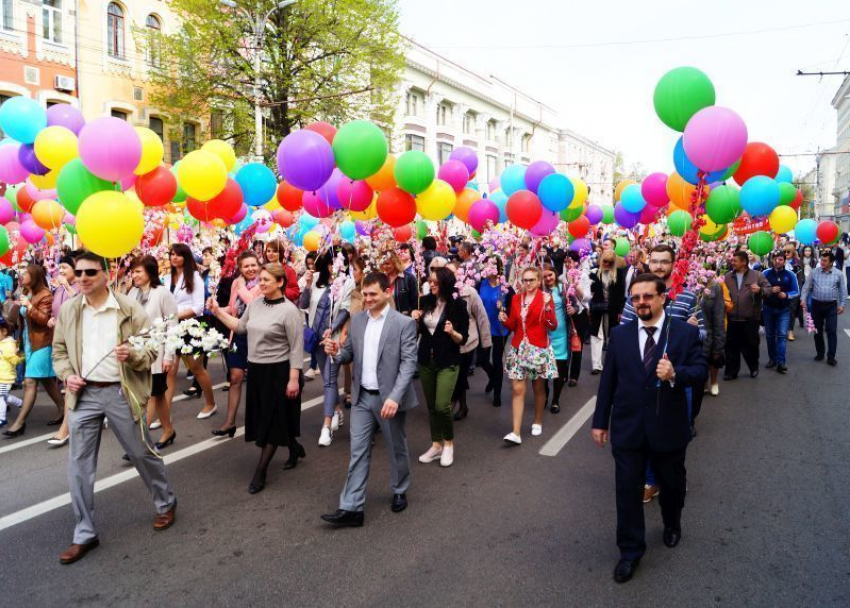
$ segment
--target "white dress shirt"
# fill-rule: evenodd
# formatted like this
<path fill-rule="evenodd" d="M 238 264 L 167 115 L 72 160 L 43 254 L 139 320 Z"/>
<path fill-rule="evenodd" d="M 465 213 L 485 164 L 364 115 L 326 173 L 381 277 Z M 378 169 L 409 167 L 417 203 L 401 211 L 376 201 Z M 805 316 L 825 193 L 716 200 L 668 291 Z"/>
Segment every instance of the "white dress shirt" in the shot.
<path fill-rule="evenodd" d="M 647 323 L 638 318 L 639 328 L 639 346 L 642 359 L 645 352 L 645 348 L 648 337 L 648 333 L 643 329 L 646 327 L 655 327 L 657 328 L 653 335 L 656 345 L 659 345 L 661 341 L 661 335 L 666 315 L 662 308 L 662 313 L 659 319 L 654 324 Z M 663 349 L 664 345 L 661 346 Z"/>
<path fill-rule="evenodd" d="M 102 308 L 97 309 L 88 303 L 87 299 L 83 297 L 81 313 L 82 355 L 82 371 L 84 379 L 100 382 L 120 382 L 119 364 L 113 351 L 118 344 L 118 319 L 117 312 L 120 306 L 110 290 L 108 297 Z"/>
<path fill-rule="evenodd" d="M 361 386 L 369 390 L 379 390 L 377 373 L 378 355 L 380 339 L 384 324 L 389 312 L 390 308 L 388 303 L 375 319 L 371 313 L 367 311 L 367 324 L 364 335 L 364 342 L 361 381 Z"/>
<path fill-rule="evenodd" d="M 195 272 L 194 277 L 193 290 L 190 294 L 186 288 L 185 279 L 182 272 L 172 292 L 178 308 L 178 315 L 182 315 L 187 309 L 191 309 L 195 317 L 199 317 L 203 315 L 204 307 L 204 282 L 203 278 L 199 273 Z M 170 289 L 171 285 L 171 280 L 170 276 L 166 280 L 166 284 Z"/>

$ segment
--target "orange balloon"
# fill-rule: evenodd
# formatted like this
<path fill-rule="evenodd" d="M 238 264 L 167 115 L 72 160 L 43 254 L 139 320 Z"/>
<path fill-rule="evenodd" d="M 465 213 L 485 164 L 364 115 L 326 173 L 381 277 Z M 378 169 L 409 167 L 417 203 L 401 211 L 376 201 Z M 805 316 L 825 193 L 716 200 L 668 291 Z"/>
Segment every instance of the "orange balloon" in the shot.
<path fill-rule="evenodd" d="M 63 224 L 65 215 L 65 210 L 58 202 L 49 199 L 45 199 L 36 202 L 31 209 L 32 220 L 40 227 L 45 230 L 52 230 L 58 228 Z"/>
<path fill-rule="evenodd" d="M 388 154 L 382 168 L 376 173 L 365 180 L 370 187 L 376 191 L 384 191 L 396 186 L 394 172 L 396 161 L 395 155 Z"/>
<path fill-rule="evenodd" d="M 690 184 L 675 172 L 672 172 L 668 179 L 666 189 L 670 202 L 671 207 L 690 211 L 692 203 L 692 193 L 696 190 L 696 186 Z M 704 185 L 704 191 L 706 195 L 710 192 L 710 188 Z"/>
<path fill-rule="evenodd" d="M 456 204 L 454 208 L 453 213 L 457 218 L 464 222 L 468 223 L 468 214 L 471 207 L 477 201 L 482 199 L 481 193 L 471 188 L 466 188 L 457 195 Z"/>
<path fill-rule="evenodd" d="M 615 192 L 615 201 L 620 201 L 621 196 L 623 191 L 627 186 L 632 185 L 637 183 L 636 181 L 629 179 L 624 179 L 619 182 L 616 187 Z"/>

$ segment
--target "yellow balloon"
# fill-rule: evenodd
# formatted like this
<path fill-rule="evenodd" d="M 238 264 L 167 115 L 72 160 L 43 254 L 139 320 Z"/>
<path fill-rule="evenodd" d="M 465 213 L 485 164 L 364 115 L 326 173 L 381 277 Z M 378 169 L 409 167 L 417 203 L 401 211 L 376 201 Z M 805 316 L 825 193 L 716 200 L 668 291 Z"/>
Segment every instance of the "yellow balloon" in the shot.
<path fill-rule="evenodd" d="M 378 194 L 376 193 L 373 198 L 372 203 L 364 210 L 359 212 L 357 211 L 349 211 L 351 217 L 355 220 L 367 221 L 377 218 L 376 200 L 377 201 Z"/>
<path fill-rule="evenodd" d="M 143 202 L 139 198 L 135 191 L 131 190 L 127 190 L 125 193 L 130 203 L 134 205 L 138 209 L 140 213 L 143 212 L 145 206 Z"/>
<path fill-rule="evenodd" d="M 623 191 L 627 186 L 632 185 L 638 183 L 633 180 L 629 179 L 624 179 L 619 182 L 616 187 L 615 192 L 615 201 L 619 201 L 621 197 Z"/>
<path fill-rule="evenodd" d="M 162 163 L 164 155 L 164 148 L 162 140 L 156 133 L 149 129 L 144 127 L 134 127 L 140 139 L 142 147 L 142 156 L 134 172 L 137 175 L 143 175 L 153 170 Z"/>
<path fill-rule="evenodd" d="M 227 182 L 227 171 L 224 162 L 216 155 L 211 152 L 203 150 L 195 150 L 184 157 L 177 166 L 177 171 L 179 182 L 185 192 L 191 197 L 201 201 L 209 201 L 223 191 Z"/>
<path fill-rule="evenodd" d="M 267 203 L 260 208 L 273 212 L 277 210 L 282 208 L 276 196 Z"/>
<path fill-rule="evenodd" d="M 138 246 L 144 231 L 145 222 L 142 214 L 124 193 L 112 191 L 101 191 L 91 195 L 81 205 L 76 216 L 76 226 L 79 237 L 87 248 L 99 255 L 110 258 L 116 258 L 127 254 Z"/>
<path fill-rule="evenodd" d="M 55 169 L 42 176 L 35 175 L 33 174 L 28 178 L 32 185 L 41 190 L 50 190 L 55 188 L 57 183 L 59 170 Z"/>
<path fill-rule="evenodd" d="M 31 209 L 32 220 L 40 227 L 45 230 L 50 230 L 58 228 L 63 224 L 65 216 L 65 210 L 56 200 L 45 199 L 36 202 Z"/>
<path fill-rule="evenodd" d="M 448 217 L 453 211 L 457 201 L 457 197 L 455 191 L 449 184 L 442 180 L 437 179 L 423 192 L 416 196 L 417 209 L 422 218 L 433 221 L 439 221 Z"/>
<path fill-rule="evenodd" d="M 303 242 L 304 248 L 308 251 L 317 251 L 319 247 L 321 240 L 321 235 L 317 232 L 311 230 L 304 235 Z"/>
<path fill-rule="evenodd" d="M 39 132 L 34 142 L 34 151 L 39 161 L 48 168 L 56 170 L 60 169 L 71 160 L 79 156 L 77 136 L 67 128 L 60 126 L 48 126 Z"/>
<path fill-rule="evenodd" d="M 797 213 L 794 208 L 786 205 L 781 205 L 770 212 L 770 216 L 767 221 L 770 223 L 770 229 L 777 234 L 785 234 L 792 231 L 797 224 Z"/>
<path fill-rule="evenodd" d="M 578 178 L 570 178 L 571 181 L 574 187 L 574 197 L 568 208 L 573 209 L 581 207 L 586 201 L 588 194 L 588 188 L 585 182 Z"/>
<path fill-rule="evenodd" d="M 214 154 L 220 158 L 226 167 L 227 172 L 233 171 L 236 161 L 236 157 L 235 152 L 231 145 L 221 140 L 216 139 L 206 142 L 200 149 Z"/>

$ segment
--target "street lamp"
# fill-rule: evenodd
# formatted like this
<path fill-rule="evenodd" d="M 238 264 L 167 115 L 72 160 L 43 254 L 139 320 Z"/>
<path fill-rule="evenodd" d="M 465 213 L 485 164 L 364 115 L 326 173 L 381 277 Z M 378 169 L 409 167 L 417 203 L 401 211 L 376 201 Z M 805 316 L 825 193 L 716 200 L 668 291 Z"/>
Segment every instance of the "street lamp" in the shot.
<path fill-rule="evenodd" d="M 253 13 L 247 10 L 233 0 L 218 0 L 221 4 L 238 11 L 246 18 L 251 25 L 252 29 L 254 53 L 253 61 L 254 77 L 254 107 L 255 129 L 255 145 L 254 154 L 256 162 L 263 162 L 264 157 L 263 144 L 262 110 L 261 105 L 263 97 L 261 90 L 261 66 L 264 31 L 270 17 L 276 10 L 286 8 L 299 0 L 282 0 L 263 15 L 259 12 L 259 6 L 255 6 Z"/>

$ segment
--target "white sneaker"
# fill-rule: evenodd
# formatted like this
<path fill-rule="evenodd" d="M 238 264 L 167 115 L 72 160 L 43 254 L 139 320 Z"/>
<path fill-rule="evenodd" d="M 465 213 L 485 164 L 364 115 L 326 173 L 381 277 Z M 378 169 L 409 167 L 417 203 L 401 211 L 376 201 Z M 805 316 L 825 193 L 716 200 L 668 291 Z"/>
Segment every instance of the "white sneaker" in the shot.
<path fill-rule="evenodd" d="M 710 391 L 711 396 L 718 396 L 719 394 L 719 385 L 715 383 L 716 384 L 712 384 Z"/>
<path fill-rule="evenodd" d="M 149 429 L 150 430 L 155 430 L 161 428 L 161 420 L 157 420 L 150 424 Z"/>
<path fill-rule="evenodd" d="M 505 442 L 516 445 L 521 445 L 522 441 L 520 436 L 512 432 L 503 438 Z"/>
<path fill-rule="evenodd" d="M 325 425 L 322 429 L 318 443 L 319 446 L 326 447 L 331 445 L 332 441 L 332 432 L 329 426 Z"/>
<path fill-rule="evenodd" d="M 422 454 L 419 458 L 419 462 L 425 464 L 430 463 L 436 460 L 441 458 L 443 452 L 443 448 L 436 448 L 432 445 L 426 453 Z"/>
<path fill-rule="evenodd" d="M 332 419 L 331 426 L 331 430 L 334 432 L 338 431 L 339 428 L 344 425 L 344 414 L 340 411 L 335 411 Z"/>
<path fill-rule="evenodd" d="M 440 459 L 440 463 L 441 467 L 450 467 L 453 463 L 453 446 L 444 446 Z"/>
<path fill-rule="evenodd" d="M 534 436 L 538 436 L 542 435 L 542 425 L 538 424 L 532 424 L 531 431 L 531 435 Z"/>
<path fill-rule="evenodd" d="M 310 381 L 312 381 L 318 374 L 318 370 L 310 369 L 303 373 L 305 380 Z"/>

